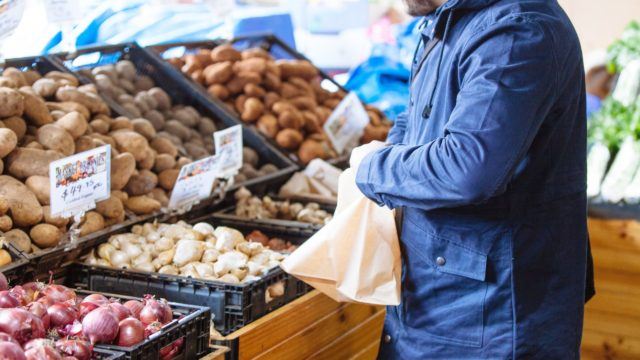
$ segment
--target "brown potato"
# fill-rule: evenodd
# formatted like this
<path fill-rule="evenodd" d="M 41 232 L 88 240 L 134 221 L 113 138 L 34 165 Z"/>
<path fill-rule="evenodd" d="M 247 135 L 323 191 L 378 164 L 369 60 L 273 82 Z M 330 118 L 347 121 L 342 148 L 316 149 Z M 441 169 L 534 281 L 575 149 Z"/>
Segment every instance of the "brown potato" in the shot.
<path fill-rule="evenodd" d="M 203 71 L 204 80 L 206 85 L 221 84 L 225 83 L 231 79 L 234 73 L 232 67 L 232 62 L 228 61 L 212 64 L 207 66 Z"/>
<path fill-rule="evenodd" d="M 22 116 L 24 109 L 24 98 L 21 93 L 13 89 L 5 87 L 0 87 L 0 118 L 5 118 L 13 116 Z"/>
<path fill-rule="evenodd" d="M 63 234 L 58 227 L 48 224 L 39 224 L 30 229 L 30 237 L 34 244 L 41 248 L 47 248 L 52 247 L 58 245 Z"/>
<path fill-rule="evenodd" d="M 294 150 L 298 148 L 301 144 L 304 139 L 302 134 L 298 130 L 286 128 L 280 131 L 279 131 L 276 137 L 276 141 L 279 146 L 285 149 L 290 150 Z"/>
<path fill-rule="evenodd" d="M 171 100 L 167 93 L 162 89 L 158 87 L 154 87 L 148 90 L 148 94 L 152 96 L 155 100 L 157 104 L 156 110 L 157 109 L 161 111 L 167 110 L 171 108 Z"/>
<path fill-rule="evenodd" d="M 148 196 L 157 201 L 162 205 L 160 206 L 167 206 L 169 202 L 169 198 L 166 192 L 162 189 L 158 187 L 156 187 L 146 196 Z"/>
<path fill-rule="evenodd" d="M 63 116 L 55 122 L 55 126 L 56 125 L 62 128 L 68 132 L 72 136 L 74 140 L 85 134 L 88 129 L 88 123 L 85 117 L 76 111 L 73 111 Z M 96 121 L 104 121 L 102 120 L 93 120 Z"/>
<path fill-rule="evenodd" d="M 147 194 L 152 189 L 156 187 L 158 183 L 158 179 L 157 175 L 152 172 L 148 170 L 142 170 L 135 174 L 132 175 L 124 189 L 129 195 L 134 196 L 138 196 Z"/>
<path fill-rule="evenodd" d="M 64 228 L 68 225 L 69 221 L 69 219 L 58 216 L 52 216 L 50 206 L 43 206 L 43 211 L 44 221 L 45 223 L 53 225 L 59 228 Z"/>
<path fill-rule="evenodd" d="M 10 205 L 8 201 L 4 198 L 0 197 L 0 215 L 4 215 L 9 211 Z"/>
<path fill-rule="evenodd" d="M 107 218 L 120 218 L 124 213 L 124 206 L 122 201 L 118 197 L 112 196 L 107 199 L 96 203 L 96 211 L 104 217 Z"/>
<path fill-rule="evenodd" d="M 235 73 L 250 72 L 260 73 L 261 74 L 265 72 L 267 67 L 267 60 L 263 58 L 255 57 L 235 62 L 233 65 L 233 70 Z"/>
<path fill-rule="evenodd" d="M 41 205 L 49 205 L 50 201 L 50 185 L 49 176 L 44 176 L 34 175 L 26 178 L 25 184 L 32 192 L 36 197 Z"/>
<path fill-rule="evenodd" d="M 125 130 L 134 130 L 134 127 L 130 119 L 126 117 L 122 116 L 121 116 L 112 120 L 110 124 L 110 131 Z"/>
<path fill-rule="evenodd" d="M 27 128 L 26 122 L 20 117 L 13 116 L 2 120 L 6 128 L 10 129 L 14 132 L 17 138 L 19 142 L 24 136 L 26 134 Z"/>
<path fill-rule="evenodd" d="M 14 177 L 18 179 L 25 179 L 30 176 L 35 175 L 48 176 L 49 164 L 51 162 L 63 158 L 64 154 L 51 150 L 45 150 L 30 148 L 18 147 L 6 157 L 6 172 Z"/>
<path fill-rule="evenodd" d="M 50 113 L 44 100 L 29 87 L 24 87 L 19 90 L 24 100 L 24 115 L 34 126 L 42 126 L 53 122 L 53 118 Z"/>
<path fill-rule="evenodd" d="M 275 138 L 279 130 L 278 119 L 274 116 L 270 114 L 265 114 L 259 118 L 257 123 L 257 127 L 260 132 L 266 136 L 270 138 Z"/>
<path fill-rule="evenodd" d="M 111 137 L 115 140 L 118 150 L 122 152 L 127 152 L 131 153 L 134 157 L 136 161 L 141 161 L 144 157 L 148 155 L 146 151 L 149 147 L 149 143 L 145 137 L 135 132 L 127 130 L 122 130 L 111 133 Z"/>
<path fill-rule="evenodd" d="M 2 76 L 5 77 L 9 78 L 15 83 L 18 88 L 29 85 L 23 72 L 18 69 L 14 67 L 6 67 L 2 73 Z"/>
<path fill-rule="evenodd" d="M 178 155 L 178 151 L 175 145 L 171 141 L 166 138 L 161 137 L 157 137 L 152 140 L 150 145 L 152 149 L 153 149 L 159 154 L 166 154 L 174 158 Z"/>
<path fill-rule="evenodd" d="M 300 77 L 304 79 L 311 79 L 318 76 L 318 69 L 309 62 L 304 60 L 277 60 L 276 63 L 280 70 L 282 78 L 296 77 Z"/>
<path fill-rule="evenodd" d="M 111 160 L 111 190 L 122 190 L 126 185 L 135 171 L 136 165 L 135 159 L 133 155 L 127 152 L 125 152 L 120 154 Z"/>
<path fill-rule="evenodd" d="M 32 86 L 33 90 L 40 96 L 43 98 L 48 98 L 53 96 L 57 90 L 62 84 L 52 79 L 46 78 L 41 78 L 35 82 Z"/>
<path fill-rule="evenodd" d="M 90 211 L 85 214 L 85 216 L 80 225 L 80 237 L 85 236 L 94 232 L 102 230 L 105 226 L 105 221 L 102 215 L 94 211 Z"/>
<path fill-rule="evenodd" d="M 281 128 L 287 128 L 291 129 L 300 130 L 304 124 L 304 121 L 298 111 L 291 110 L 287 110 L 283 112 L 278 116 L 278 123 Z"/>
<path fill-rule="evenodd" d="M 219 98 L 221 100 L 225 100 L 230 96 L 229 92 L 225 86 L 220 84 L 213 84 L 207 88 L 207 92 L 213 97 L 215 98 Z"/>
<path fill-rule="evenodd" d="M 135 196 L 129 197 L 129 199 L 125 201 L 125 207 L 129 210 L 138 215 L 149 214 L 154 212 L 160 210 L 161 206 L 160 202 L 148 196 Z"/>
<path fill-rule="evenodd" d="M 158 174 L 165 170 L 174 168 L 176 162 L 174 157 L 168 154 L 158 154 L 155 161 L 153 169 Z"/>
<path fill-rule="evenodd" d="M 65 102 L 46 102 L 47 108 L 51 111 L 56 111 L 54 110 L 62 111 L 66 113 L 73 112 L 71 111 L 76 111 L 82 114 L 85 118 L 90 119 L 91 114 L 88 108 L 76 102 L 67 101 Z"/>
<path fill-rule="evenodd" d="M 22 230 L 18 229 L 15 229 L 8 231 L 3 235 L 7 241 L 19 250 L 25 253 L 31 253 L 31 240 L 29 237 L 29 235 Z"/>
<path fill-rule="evenodd" d="M 17 145 L 18 139 L 15 133 L 11 130 L 7 128 L 0 128 L 0 160 L 6 156 L 10 153 L 15 149 Z"/>
<path fill-rule="evenodd" d="M 38 128 L 36 136 L 38 143 L 42 144 L 47 149 L 56 151 L 66 156 L 71 155 L 75 153 L 75 145 L 74 138 L 63 128 L 55 124 L 47 124 L 39 128 Z"/>
<path fill-rule="evenodd" d="M 79 86 L 79 82 L 77 78 L 72 74 L 59 71 L 51 71 L 46 74 L 45 74 L 44 78 L 52 79 L 65 85 L 68 85 L 76 87 Z"/>
<path fill-rule="evenodd" d="M 221 45 L 214 48 L 210 53 L 210 57 L 213 62 L 236 61 L 243 59 L 240 52 L 235 49 L 229 44 L 224 44 L 226 45 Z"/>
<path fill-rule="evenodd" d="M 11 218 L 7 215 L 1 215 L 0 218 L 0 231 L 2 232 L 6 232 L 12 229 L 13 225 L 13 222 Z"/>
<path fill-rule="evenodd" d="M 156 131 L 154 127 L 151 122 L 146 119 L 141 118 L 137 118 L 132 120 L 131 122 L 135 131 L 143 135 L 148 140 L 152 140 L 156 135 Z"/>
<path fill-rule="evenodd" d="M 264 111 L 264 106 L 261 101 L 257 98 L 250 97 L 246 100 L 244 104 L 243 109 L 241 113 L 241 119 L 246 122 L 254 122 L 260 118 Z"/>
<path fill-rule="evenodd" d="M 171 191 L 173 188 L 180 172 L 180 169 L 167 169 L 158 174 L 158 183 L 164 190 Z"/>
<path fill-rule="evenodd" d="M 84 92 L 72 86 L 63 86 L 56 90 L 56 99 L 60 101 L 69 101 L 78 103 L 86 107 L 91 113 L 102 114 L 109 114 L 110 112 L 109 108 L 105 102 L 97 95 L 89 92 Z"/>
<path fill-rule="evenodd" d="M 4 175 L 0 175 L 0 196 L 8 201 L 12 219 L 15 225 L 19 227 L 25 227 L 34 225 L 40 222 L 43 216 L 43 210 L 35 195 L 23 184 L 19 181 L 9 176 Z"/>
<path fill-rule="evenodd" d="M 298 156 L 301 162 L 306 165 L 312 160 L 316 158 L 324 159 L 328 159 L 330 156 L 330 150 L 328 149 L 328 145 L 322 142 L 311 139 L 308 139 L 303 142 L 298 150 Z"/>

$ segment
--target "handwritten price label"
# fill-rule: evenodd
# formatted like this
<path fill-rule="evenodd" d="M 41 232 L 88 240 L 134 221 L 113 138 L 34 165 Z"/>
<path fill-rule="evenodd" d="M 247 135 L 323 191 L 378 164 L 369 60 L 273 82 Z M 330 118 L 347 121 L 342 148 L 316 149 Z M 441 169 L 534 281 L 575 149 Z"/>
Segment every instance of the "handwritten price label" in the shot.
<path fill-rule="evenodd" d="M 218 131 L 213 133 L 214 139 L 216 156 L 220 156 L 220 167 L 221 177 L 230 176 L 234 174 L 242 167 L 243 157 L 243 150 L 242 127 L 240 124 L 226 129 Z"/>
<path fill-rule="evenodd" d="M 172 192 L 169 204 L 169 208 L 178 209 L 186 207 L 210 196 L 212 189 L 213 183 L 217 175 L 220 171 L 221 158 L 216 155 L 193 162 L 182 167 Z"/>
<path fill-rule="evenodd" d="M 70 217 L 93 208 L 96 202 L 109 198 L 110 194 L 110 167 L 111 149 L 109 144 L 101 147 L 90 150 L 61 159 L 50 163 L 49 171 L 51 208 L 52 215 L 60 215 L 64 217 Z"/>
<path fill-rule="evenodd" d="M 343 153 L 347 150 L 350 150 L 358 144 L 358 139 L 362 136 L 364 129 L 369 122 L 369 118 L 364 107 L 355 93 L 351 92 L 340 102 L 326 122 L 323 127 L 334 147 L 339 153 Z"/>

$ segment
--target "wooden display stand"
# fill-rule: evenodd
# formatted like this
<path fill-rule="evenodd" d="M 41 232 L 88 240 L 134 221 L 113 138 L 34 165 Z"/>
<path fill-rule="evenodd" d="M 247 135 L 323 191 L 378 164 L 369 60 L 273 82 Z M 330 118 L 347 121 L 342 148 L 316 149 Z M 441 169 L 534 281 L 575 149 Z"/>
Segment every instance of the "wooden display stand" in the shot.
<path fill-rule="evenodd" d="M 589 219 L 589 228 L 594 264 L 596 295 L 586 306 L 582 348 L 583 359 L 640 359 L 640 222 L 633 221 Z"/>
<path fill-rule="evenodd" d="M 338 303 L 317 291 L 312 292 L 225 337 L 224 340 L 230 349 L 226 354 L 219 351 L 217 357 L 206 358 L 210 360 L 227 359 L 276 359 L 280 360 L 315 359 L 335 359 L 372 360 L 376 358 L 385 312 L 383 307 L 368 305 L 345 303 Z"/>

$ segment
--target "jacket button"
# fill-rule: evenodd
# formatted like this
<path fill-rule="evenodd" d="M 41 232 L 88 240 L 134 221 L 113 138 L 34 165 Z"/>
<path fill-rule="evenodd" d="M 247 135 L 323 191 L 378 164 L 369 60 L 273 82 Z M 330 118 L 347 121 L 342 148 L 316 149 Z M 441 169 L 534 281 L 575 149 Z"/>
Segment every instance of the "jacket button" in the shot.
<path fill-rule="evenodd" d="M 445 265 L 446 261 L 446 259 L 444 257 L 440 256 L 436 258 L 436 263 L 438 266 L 442 266 Z"/>
<path fill-rule="evenodd" d="M 390 335 L 389 334 L 385 334 L 383 339 L 384 343 L 388 344 L 390 343 L 392 339 Z"/>

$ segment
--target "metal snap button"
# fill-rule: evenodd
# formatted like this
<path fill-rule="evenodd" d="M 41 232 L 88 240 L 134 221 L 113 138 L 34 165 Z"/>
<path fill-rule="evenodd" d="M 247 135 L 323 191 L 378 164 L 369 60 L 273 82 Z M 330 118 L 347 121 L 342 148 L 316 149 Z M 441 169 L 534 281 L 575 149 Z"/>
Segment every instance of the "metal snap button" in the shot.
<path fill-rule="evenodd" d="M 389 334 L 385 334 L 383 340 L 384 342 L 388 344 L 390 343 L 392 339 L 390 335 Z"/>
<path fill-rule="evenodd" d="M 444 257 L 440 256 L 439 255 L 436 259 L 436 263 L 438 266 L 442 266 L 446 263 L 446 259 Z"/>

